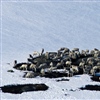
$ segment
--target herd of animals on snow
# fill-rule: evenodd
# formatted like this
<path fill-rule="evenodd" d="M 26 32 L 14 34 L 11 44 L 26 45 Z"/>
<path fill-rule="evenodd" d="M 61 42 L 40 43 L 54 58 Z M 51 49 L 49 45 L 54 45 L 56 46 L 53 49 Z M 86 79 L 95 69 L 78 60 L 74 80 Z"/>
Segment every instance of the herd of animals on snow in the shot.
<path fill-rule="evenodd" d="M 68 48 L 63 47 L 58 50 L 56 51 L 58 52 L 44 52 L 44 50 L 43 48 L 41 52 L 34 51 L 33 54 L 29 54 L 29 57 L 27 58 L 27 62 L 22 62 L 18 63 L 17 60 L 14 60 L 14 63 L 13 68 L 19 70 L 23 71 L 25 74 L 22 76 L 25 78 L 34 78 L 38 76 L 43 77 L 53 78 L 64 77 L 71 77 L 75 75 L 83 74 L 87 74 L 93 77 L 90 78 L 94 81 L 96 81 L 100 82 L 100 50 L 96 48 L 94 48 L 94 50 L 89 51 L 88 49 L 86 50 L 81 50 L 80 52 L 79 48 L 75 48 L 71 50 Z M 44 91 L 48 89 L 49 88 L 47 85 L 43 84 L 19 84 L 15 85 L 8 85 L 0 87 L 0 88 L 2 91 L 3 92 L 13 93 L 17 94 L 30 91 Z M 84 87 L 78 88 L 82 90 L 86 89 L 89 90 L 93 90 L 100 91 L 100 86 L 96 85 L 87 85 Z M 64 79 L 62 78 L 61 80 L 57 80 L 57 82 L 62 81 L 69 81 L 69 79 Z M 12 70 L 8 70 L 8 72 L 15 72 Z"/>
<path fill-rule="evenodd" d="M 94 50 L 89 51 L 88 49 L 86 50 L 81 50 L 80 52 L 79 48 L 75 48 L 71 50 L 68 48 L 65 47 L 61 48 L 55 52 L 44 52 L 44 50 L 43 48 L 41 52 L 36 52 L 38 51 L 33 52 L 33 54 L 29 54 L 29 57 L 27 58 L 27 62 L 24 62 L 18 63 L 17 60 L 14 60 L 14 64 L 13 68 L 17 69 L 18 70 L 26 71 L 24 76 L 22 77 L 29 78 L 33 78 L 37 76 L 45 77 L 45 76 L 48 72 L 51 76 L 53 72 L 57 73 L 58 72 L 63 73 L 67 76 L 65 77 L 72 77 L 73 75 L 84 74 L 95 75 L 96 73 L 100 73 L 100 50 L 96 48 L 92 49 Z"/>

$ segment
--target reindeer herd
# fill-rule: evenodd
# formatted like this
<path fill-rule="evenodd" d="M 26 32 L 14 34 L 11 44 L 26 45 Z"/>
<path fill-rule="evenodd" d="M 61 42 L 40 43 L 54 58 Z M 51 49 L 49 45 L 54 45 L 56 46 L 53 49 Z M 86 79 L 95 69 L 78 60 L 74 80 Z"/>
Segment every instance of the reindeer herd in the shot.
<path fill-rule="evenodd" d="M 17 63 L 17 60 L 14 61 L 14 65 L 13 68 L 24 71 L 28 71 L 27 72 L 24 76 L 24 77 L 29 78 L 35 77 L 39 75 L 40 76 L 45 76 L 46 72 L 50 73 L 55 72 L 59 72 L 57 71 L 63 70 L 63 73 L 67 73 L 68 78 L 69 77 L 73 77 L 71 76 L 79 74 L 84 74 L 95 75 L 95 74 L 100 72 L 100 50 L 96 48 L 95 48 L 92 50 L 91 51 L 87 50 L 81 50 L 80 52 L 79 48 L 75 48 L 71 50 L 68 48 L 65 47 L 61 48 L 55 52 L 44 52 L 44 49 L 42 49 L 42 51 L 40 53 L 36 51 L 32 53 L 34 54 L 29 54 L 29 58 L 28 56 L 27 62 Z"/>

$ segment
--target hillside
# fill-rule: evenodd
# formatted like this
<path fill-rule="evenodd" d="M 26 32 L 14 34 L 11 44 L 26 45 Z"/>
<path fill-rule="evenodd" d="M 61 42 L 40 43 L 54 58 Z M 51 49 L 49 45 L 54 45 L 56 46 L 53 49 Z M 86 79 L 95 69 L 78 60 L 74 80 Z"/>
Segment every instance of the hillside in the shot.
<path fill-rule="evenodd" d="M 99 47 L 100 39 L 100 9 L 100 5 L 98 1 L 94 0 L 95 2 L 89 1 L 83 2 L 82 0 L 78 1 L 75 2 L 75 0 L 58 2 L 58 0 L 54 2 L 54 1 L 30 1 L 28 0 L 25 2 L 21 0 L 11 1 L 13 0 L 2 0 L 1 4 L 2 16 L 1 24 L 2 26 L 1 35 L 2 37 L 1 44 L 0 48 L 2 48 L 1 52 L 1 86 L 3 85 L 12 84 L 16 84 L 21 83 L 19 84 L 28 83 L 44 83 L 50 86 L 50 88 L 46 91 L 48 92 L 28 92 L 20 94 L 14 95 L 12 95 L 8 93 L 1 93 L 1 99 L 42 99 L 76 99 L 99 99 L 100 97 L 99 92 L 95 91 L 78 91 L 74 92 L 69 90 L 74 89 L 76 89 L 82 86 L 89 84 L 100 84 L 99 82 L 93 82 L 90 80 L 90 76 L 86 75 L 81 75 L 75 76 L 70 78 L 70 81 L 66 82 L 58 82 L 54 81 L 57 79 L 42 78 L 38 77 L 33 79 L 22 78 L 23 72 L 17 71 L 19 70 L 13 70 L 16 71 L 12 74 L 13 73 L 8 73 L 7 70 L 12 69 L 13 65 L 13 61 L 16 59 L 20 62 L 26 62 L 29 55 L 30 53 L 31 55 L 34 51 L 38 51 L 41 52 L 42 47 L 46 51 L 56 51 L 60 48 L 62 47 L 66 47 L 72 49 L 76 47 L 80 48 L 80 51 L 88 49 L 91 50 L 97 47 L 100 51 L 100 45 Z M 10 63 L 10 65 L 7 64 Z"/>

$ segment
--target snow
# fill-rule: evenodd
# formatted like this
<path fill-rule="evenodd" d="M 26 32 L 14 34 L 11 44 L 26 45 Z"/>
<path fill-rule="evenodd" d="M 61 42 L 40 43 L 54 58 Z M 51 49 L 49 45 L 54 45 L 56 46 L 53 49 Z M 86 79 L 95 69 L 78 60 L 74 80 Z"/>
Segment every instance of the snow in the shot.
<path fill-rule="evenodd" d="M 44 48 L 45 52 L 48 51 L 56 51 L 61 47 L 67 47 L 71 49 L 75 47 L 77 47 L 84 50 L 86 49 L 93 50 L 91 49 L 96 48 L 100 49 L 99 42 L 100 44 L 100 12 L 100 2 L 97 1 L 99 0 L 92 0 L 96 2 L 88 1 L 90 2 L 85 2 L 81 0 L 77 0 L 77 2 L 72 2 L 73 0 L 66 2 L 65 0 L 58 2 L 58 0 L 54 2 L 49 0 L 50 1 L 39 1 L 25 0 L 28 2 L 24 2 L 24 0 L 2 0 L 1 4 L 1 29 L 1 36 L 3 37 L 0 37 L 1 41 L 0 51 L 1 59 L 1 72 L 0 76 L 1 86 L 11 84 L 38 83 L 44 83 L 49 86 L 49 90 L 42 92 L 43 91 L 33 92 L 28 92 L 20 94 L 16 94 L 2 93 L 1 91 L 1 100 L 14 99 L 20 100 L 24 99 L 28 100 L 39 99 L 61 99 L 74 99 L 72 100 L 81 99 L 99 99 L 100 97 L 99 92 L 95 91 L 81 90 L 79 92 L 78 88 L 84 86 L 88 84 L 96 84 L 100 85 L 100 83 L 98 82 L 93 82 L 90 80 L 90 76 L 86 75 L 79 75 L 69 78 L 71 80 L 62 82 L 56 82 L 57 79 L 42 78 L 38 77 L 30 79 L 24 78 L 22 78 L 24 72 L 20 71 L 14 70 L 16 72 L 12 73 L 8 73 L 7 70 L 12 69 L 13 63 L 13 62 L 16 58 L 19 62 L 23 62 L 27 61 L 28 55 L 29 54 L 34 52 L 32 51 L 37 51 L 41 52 L 42 48 Z M 75 90 L 77 91 L 70 91 L 71 89 Z M 6 64 L 10 62 L 10 65 Z M 89 0 L 84 0 L 87 1 Z"/>

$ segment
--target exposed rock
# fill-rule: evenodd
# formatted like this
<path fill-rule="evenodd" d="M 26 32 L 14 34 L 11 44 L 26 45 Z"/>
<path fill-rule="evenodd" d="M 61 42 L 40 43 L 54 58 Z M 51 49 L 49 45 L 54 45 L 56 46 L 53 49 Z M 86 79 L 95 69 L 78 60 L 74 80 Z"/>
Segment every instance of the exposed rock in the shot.
<path fill-rule="evenodd" d="M 11 70 L 7 70 L 7 72 L 9 72 L 13 73 L 15 71 Z"/>
<path fill-rule="evenodd" d="M 51 72 L 45 72 L 44 76 L 43 74 L 42 77 L 51 78 L 55 78 L 64 77 L 68 77 L 68 73 L 64 72 L 58 72 L 55 71 Z"/>
<path fill-rule="evenodd" d="M 84 87 L 82 87 L 78 89 L 85 90 L 89 90 L 96 91 L 100 91 L 100 85 L 87 85 Z"/>
<path fill-rule="evenodd" d="M 7 85 L 0 87 L 2 91 L 2 92 L 7 93 L 20 94 L 24 92 L 35 91 L 44 91 L 48 89 L 49 87 L 47 85 L 43 84 L 18 84 L 14 85 Z"/>
<path fill-rule="evenodd" d="M 57 82 L 62 81 L 69 81 L 69 79 L 65 79 L 64 78 L 56 80 Z"/>

